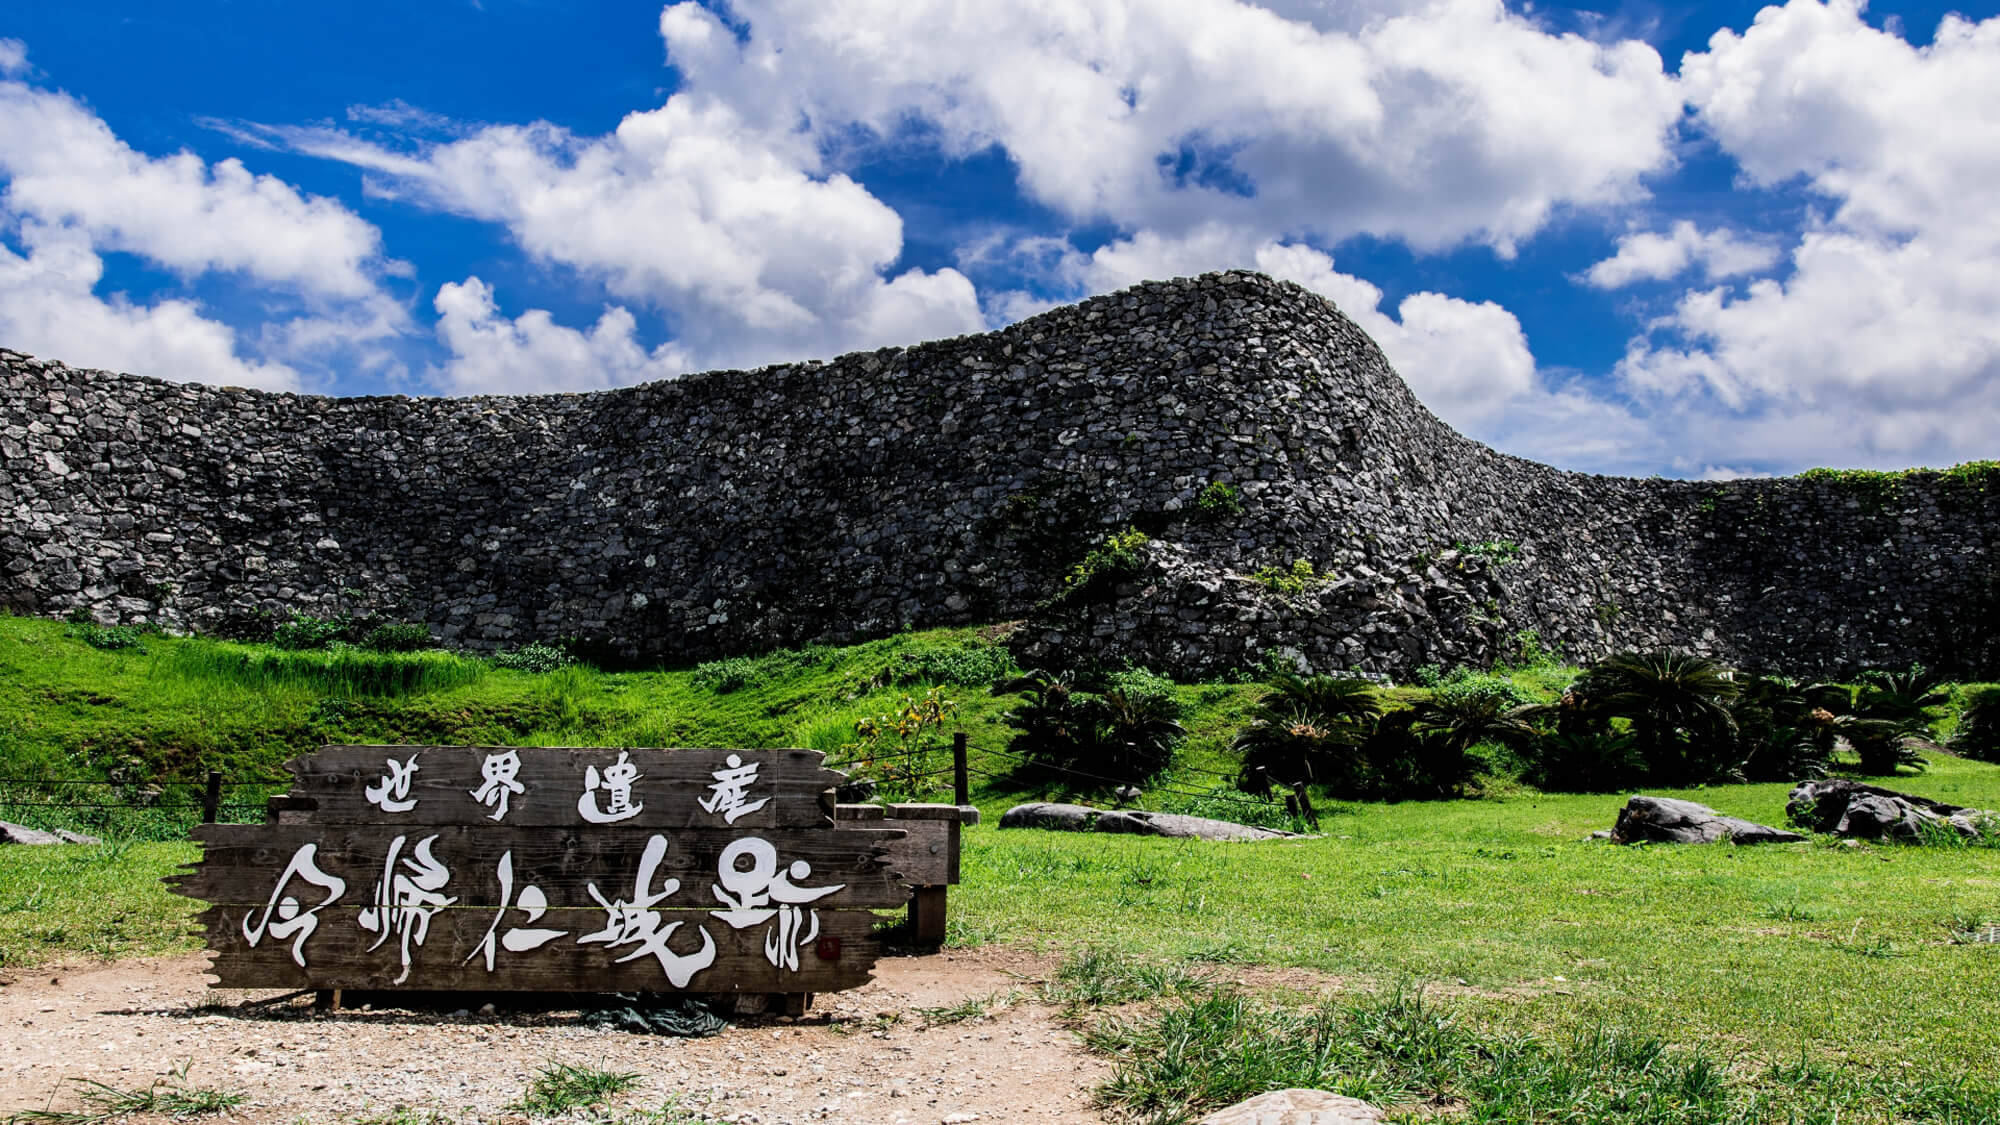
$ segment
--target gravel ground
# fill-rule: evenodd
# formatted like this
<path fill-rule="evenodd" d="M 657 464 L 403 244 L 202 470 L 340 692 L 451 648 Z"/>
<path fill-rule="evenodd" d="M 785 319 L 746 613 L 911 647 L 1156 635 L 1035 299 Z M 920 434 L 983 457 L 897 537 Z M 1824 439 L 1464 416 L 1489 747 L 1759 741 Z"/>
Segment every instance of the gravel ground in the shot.
<path fill-rule="evenodd" d="M 509 1011 L 504 997 L 473 997 L 468 1006 L 499 1000 L 497 1012 L 460 1014 L 392 1008 L 316 1013 L 305 1000 L 245 1007 L 281 993 L 208 990 L 203 954 L 35 970 L 0 986 L 0 1119 L 28 1108 L 80 1109 L 74 1078 L 100 1081 L 121 1089 L 141 1089 L 187 1066 L 187 1084 L 243 1094 L 231 1121 L 340 1122 L 388 1118 L 401 1109 L 463 1121 L 525 1119 L 511 1107 L 537 1072 L 556 1062 L 640 1074 L 638 1087 L 607 1102 L 606 1116 L 675 1106 L 662 1120 L 777 1124 L 794 1122 L 1097 1122 L 1088 1093 L 1108 1072 L 1045 1007 L 1030 1002 L 1028 985 L 1053 970 L 1054 964 L 1017 951 L 990 949 L 880 960 L 874 981 L 860 989 L 821 997 L 803 1018 L 744 1016 L 717 1037 L 695 1040 L 643 1035 L 591 1026 L 578 1011 Z M 990 1016 L 969 1022 L 930 1022 L 918 1011 L 998 996 Z"/>

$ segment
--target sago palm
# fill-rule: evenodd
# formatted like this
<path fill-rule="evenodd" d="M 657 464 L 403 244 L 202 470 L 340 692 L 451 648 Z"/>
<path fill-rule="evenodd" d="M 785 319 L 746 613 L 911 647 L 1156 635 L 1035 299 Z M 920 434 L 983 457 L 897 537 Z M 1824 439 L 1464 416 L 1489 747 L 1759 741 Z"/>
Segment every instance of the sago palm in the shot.
<path fill-rule="evenodd" d="M 1593 664 L 1572 688 L 1595 712 L 1628 719 L 1646 765 L 1659 779 L 1671 782 L 1707 781 L 1730 770 L 1736 723 L 1730 707 L 1740 694 L 1740 686 L 1729 668 L 1711 659 L 1673 650 L 1647 652 L 1622 651 Z"/>
<path fill-rule="evenodd" d="M 1241 783 L 1245 788 L 1255 788 L 1260 777 L 1285 782 L 1336 782 L 1354 770 L 1353 752 L 1367 737 L 1384 708 L 1375 686 L 1358 678 L 1282 674 L 1271 681 L 1271 689 L 1256 702 L 1250 722 L 1235 740 L 1234 749 L 1243 756 L 1244 774 Z"/>

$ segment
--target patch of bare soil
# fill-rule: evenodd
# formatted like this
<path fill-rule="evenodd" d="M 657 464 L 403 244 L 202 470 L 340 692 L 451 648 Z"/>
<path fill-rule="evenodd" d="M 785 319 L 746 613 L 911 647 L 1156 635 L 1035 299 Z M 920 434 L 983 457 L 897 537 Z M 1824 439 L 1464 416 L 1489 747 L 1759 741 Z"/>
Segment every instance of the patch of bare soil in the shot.
<path fill-rule="evenodd" d="M 122 1090 L 142 1089 L 188 1065 L 187 1084 L 243 1094 L 231 1121 L 340 1122 L 434 1109 L 453 1119 L 521 1119 L 512 1108 L 536 1073 L 556 1062 L 642 1075 L 638 1089 L 611 1100 L 615 1109 L 649 1110 L 677 1097 L 679 1110 L 711 1120 L 769 1125 L 803 1122 L 1098 1122 L 1088 1094 L 1109 1070 L 1033 998 L 1025 982 L 1053 972 L 1053 964 L 1018 951 L 989 949 L 880 960 L 874 981 L 861 989 L 819 997 L 805 1017 L 742 1016 L 716 1038 L 679 1039 L 593 1026 L 577 1011 L 510 1011 L 505 995 L 467 997 L 467 1013 L 380 1008 L 319 1014 L 306 999 L 255 1006 L 282 993 L 209 990 L 204 954 L 27 972 L 0 988 L 0 1119 L 28 1108 L 79 1109 L 72 1079 L 97 1080 Z M 969 1022 L 932 1022 L 919 1009 L 948 1009 L 991 996 L 990 1015 Z M 478 1014 L 487 999 L 497 1002 L 495 1014 Z"/>

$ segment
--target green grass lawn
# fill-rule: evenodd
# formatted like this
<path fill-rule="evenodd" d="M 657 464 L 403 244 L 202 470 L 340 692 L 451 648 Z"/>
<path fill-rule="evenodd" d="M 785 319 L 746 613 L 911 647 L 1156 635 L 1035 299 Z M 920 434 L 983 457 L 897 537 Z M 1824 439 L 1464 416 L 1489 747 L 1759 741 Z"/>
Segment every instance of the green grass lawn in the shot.
<path fill-rule="evenodd" d="M 1031 796 L 1007 782 L 1000 715 L 1011 700 L 963 685 L 949 689 L 981 770 L 973 790 L 986 822 L 965 832 L 964 881 L 951 898 L 954 941 L 1016 943 L 1062 954 L 1099 946 L 1157 964 L 1206 966 L 1226 981 L 1233 965 L 1295 966 L 1329 974 L 1322 990 L 1355 997 L 1415 987 L 1490 1027 L 1570 1035 L 1596 1027 L 1636 1028 L 1738 1063 L 1808 1058 L 1876 1075 L 1967 1073 L 2000 1084 L 2000 945 L 1966 938 L 2000 921 L 2000 849 L 1846 845 L 1830 840 L 1775 846 L 1616 846 L 1584 837 L 1613 823 L 1623 795 L 1544 795 L 1496 780 L 1481 800 L 1325 806 L 1321 838 L 1248 845 L 996 830 L 1001 810 Z M 934 632 L 743 662 L 734 690 L 716 691 L 716 668 L 610 673 L 575 667 L 536 676 L 442 655 L 415 657 L 437 668 L 387 676 L 269 658 L 270 649 L 151 637 L 143 651 L 98 652 L 49 622 L 0 618 L 0 776 L 189 777 L 213 765 L 235 778 L 269 775 L 290 755 L 330 741 L 409 741 L 608 745 L 804 745 L 844 754 L 856 719 L 884 713 L 923 687 L 897 682 L 912 654 L 978 647 L 971 633 Z M 0 970 L 70 958 L 139 955 L 193 948 L 186 905 L 157 881 L 195 856 L 187 843 L 125 840 L 91 848 L 0 848 Z M 1170 789 L 1215 787 L 1233 763 L 1226 747 L 1257 687 L 1216 683 L 1178 688 L 1193 711 Z M 1960 804 L 2000 809 L 2000 767 L 1933 754 L 1926 772 L 1894 779 L 1899 788 Z M 1737 785 L 1674 793 L 1762 823 L 1783 824 L 1786 785 Z M 0 818 L 96 825 L 140 836 L 179 837 L 181 821 L 89 817 L 0 803 Z"/>

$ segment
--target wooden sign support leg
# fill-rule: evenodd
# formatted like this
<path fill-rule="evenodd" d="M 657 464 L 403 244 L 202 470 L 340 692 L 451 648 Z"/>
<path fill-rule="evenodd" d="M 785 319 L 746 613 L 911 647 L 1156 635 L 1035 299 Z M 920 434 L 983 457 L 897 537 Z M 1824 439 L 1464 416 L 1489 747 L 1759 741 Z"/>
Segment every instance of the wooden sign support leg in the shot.
<path fill-rule="evenodd" d="M 947 906 L 947 885 L 928 885 L 915 888 L 909 904 L 909 918 L 915 944 L 935 946 L 942 945 L 946 936 Z"/>

